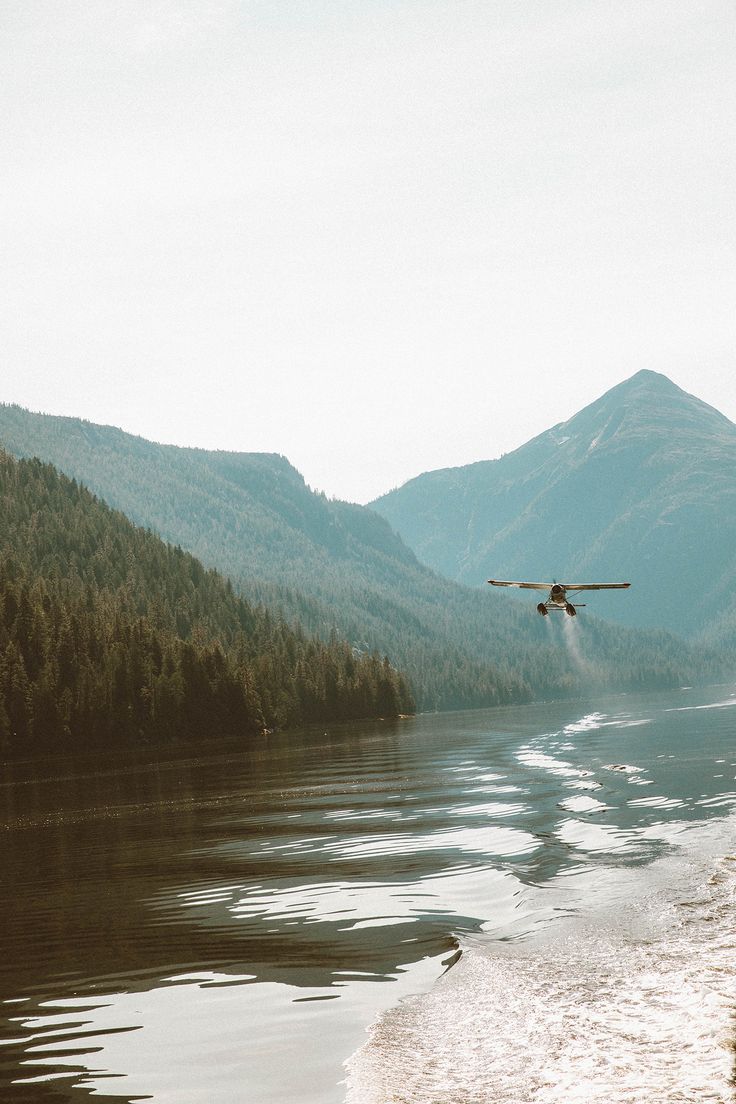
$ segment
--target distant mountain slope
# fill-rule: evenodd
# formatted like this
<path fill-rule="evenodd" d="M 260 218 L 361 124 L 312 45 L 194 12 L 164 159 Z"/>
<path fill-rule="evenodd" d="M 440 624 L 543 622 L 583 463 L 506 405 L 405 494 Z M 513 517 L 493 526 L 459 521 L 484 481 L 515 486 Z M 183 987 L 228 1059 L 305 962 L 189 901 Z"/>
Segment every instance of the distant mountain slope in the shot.
<path fill-rule="evenodd" d="M 182 448 L 154 443 L 108 426 L 99 426 L 79 419 L 34 415 L 15 406 L 0 406 L 0 440 L 6 449 L 18 457 L 39 456 L 86 484 L 138 524 L 153 525 L 161 536 L 204 556 L 215 549 L 224 569 L 241 573 L 250 560 L 270 551 L 287 581 L 293 559 L 316 565 L 331 557 L 350 558 L 353 543 L 414 563 L 414 557 L 380 517 L 358 508 L 340 508 L 339 516 L 323 496 L 308 493 L 303 479 L 284 457 L 273 454 L 239 453 Z M 282 555 L 285 540 L 289 548 L 289 557 Z"/>
<path fill-rule="evenodd" d="M 247 738 L 267 727 L 391 715 L 412 711 L 412 700 L 402 676 L 377 656 L 355 656 L 346 642 L 311 639 L 236 596 L 229 582 L 190 555 L 141 529 L 51 466 L 35 459 L 20 461 L 0 452 L 0 755 L 23 756 L 39 752 L 66 753 L 94 747 L 188 739 L 199 743 L 228 736 Z"/>
<path fill-rule="evenodd" d="M 641 371 L 574 416 L 500 459 L 422 475 L 371 504 L 393 525 L 421 560 L 454 580 L 477 586 L 490 576 L 564 581 L 631 580 L 633 589 L 625 594 L 597 595 L 593 607 L 607 618 L 635 626 L 661 626 L 689 634 L 701 629 L 736 597 L 736 425 L 656 372 Z"/>
<path fill-rule="evenodd" d="M 18 456 L 40 456 L 83 482 L 114 507 L 231 576 L 246 598 L 264 601 L 328 639 L 334 630 L 362 651 L 379 650 L 410 677 L 420 708 L 454 708 L 574 692 L 582 677 L 574 658 L 528 608 L 499 599 L 498 595 L 454 584 L 421 564 L 381 516 L 365 507 L 332 501 L 312 491 L 282 456 L 207 451 L 155 444 L 113 428 L 98 426 L 76 419 L 33 414 L 11 405 L 0 407 L 0 443 Z M 588 623 L 591 657 L 600 660 L 610 686 L 666 684 L 699 677 L 703 659 L 664 635 L 644 637 Z"/>

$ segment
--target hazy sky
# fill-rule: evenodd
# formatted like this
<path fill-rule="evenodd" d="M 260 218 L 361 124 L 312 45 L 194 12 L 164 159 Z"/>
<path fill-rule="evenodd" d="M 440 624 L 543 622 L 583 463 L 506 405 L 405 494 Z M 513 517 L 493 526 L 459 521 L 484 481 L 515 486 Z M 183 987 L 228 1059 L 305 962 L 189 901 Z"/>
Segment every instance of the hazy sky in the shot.
<path fill-rule="evenodd" d="M 0 0 L 2 87 L 1 261 L 2 401 L 105 422 L 162 442 L 286 454 L 313 487 L 353 501 L 365 501 L 425 470 L 495 457 L 569 415 L 642 367 L 655 369 L 736 419 L 736 6 L 731 0 L 60 0 Z"/>

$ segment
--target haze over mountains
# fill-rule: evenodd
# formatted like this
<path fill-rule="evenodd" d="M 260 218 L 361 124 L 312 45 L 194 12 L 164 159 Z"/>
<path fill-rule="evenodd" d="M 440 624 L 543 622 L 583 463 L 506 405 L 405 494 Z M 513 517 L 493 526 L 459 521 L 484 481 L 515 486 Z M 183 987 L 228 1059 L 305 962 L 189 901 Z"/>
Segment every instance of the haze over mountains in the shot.
<path fill-rule="evenodd" d="M 572 692 L 597 671 L 610 687 L 669 684 L 709 677 L 711 658 L 662 633 L 641 635 L 585 617 L 585 664 L 565 647 L 561 625 L 544 625 L 530 607 L 484 589 L 467 587 L 443 577 L 421 562 L 380 515 L 365 507 L 332 501 L 310 490 L 289 462 L 280 456 L 209 451 L 154 444 L 111 427 L 97 426 L 78 419 L 34 414 L 13 405 L 0 407 L 0 444 L 16 456 L 38 456 L 81 482 L 128 517 L 229 575 L 245 598 L 260 601 L 327 639 L 334 630 L 359 652 L 379 651 L 408 674 L 420 708 L 454 708 Z"/>
<path fill-rule="evenodd" d="M 273 727 L 380 716 L 386 718 L 413 711 L 413 700 L 402 676 L 381 656 L 357 656 L 346 641 L 312 638 L 235 595 L 230 582 L 189 555 L 134 524 L 51 466 L 36 459 L 18 460 L 0 451 L 0 758 L 188 740 L 201 745 L 214 738 L 246 739 Z"/>
<path fill-rule="evenodd" d="M 736 597 L 736 426 L 716 410 L 683 391 L 663 375 L 645 369 L 570 418 L 499 459 L 423 474 L 372 503 L 424 562 L 453 580 L 479 586 L 487 578 L 574 581 L 632 581 L 629 593 L 596 595 L 591 607 L 607 619 L 638 627 L 660 626 L 688 635 L 707 629 L 715 636 L 729 635 Z"/>

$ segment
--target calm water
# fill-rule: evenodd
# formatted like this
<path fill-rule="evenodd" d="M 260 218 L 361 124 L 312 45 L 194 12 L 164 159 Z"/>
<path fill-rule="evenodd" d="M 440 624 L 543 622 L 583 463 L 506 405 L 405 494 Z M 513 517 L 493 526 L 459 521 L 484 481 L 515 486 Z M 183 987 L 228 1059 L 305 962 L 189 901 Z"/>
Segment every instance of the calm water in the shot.
<path fill-rule="evenodd" d="M 438 716 L 269 738 L 248 752 L 220 749 L 203 760 L 162 761 L 142 755 L 46 766 L 43 781 L 33 780 L 30 765 L 4 767 L 0 789 L 3 894 L 0 969 L 4 1022 L 0 1043 L 0 1100 L 62 1103 L 91 1097 L 187 1104 L 389 1104 L 486 1104 L 585 1101 L 732 1101 L 736 962 L 733 914 L 736 864 L 736 696 L 723 688 Z"/>

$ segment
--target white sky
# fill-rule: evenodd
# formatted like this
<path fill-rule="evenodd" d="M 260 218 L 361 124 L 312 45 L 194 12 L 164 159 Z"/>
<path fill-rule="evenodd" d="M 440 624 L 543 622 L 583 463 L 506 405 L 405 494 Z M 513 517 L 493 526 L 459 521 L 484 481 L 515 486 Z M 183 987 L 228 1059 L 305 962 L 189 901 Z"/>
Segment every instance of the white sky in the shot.
<path fill-rule="evenodd" d="M 315 488 L 356 502 L 367 500 L 425 470 L 495 457 L 570 415 L 639 368 L 654 368 L 736 419 L 736 4 L 730 0 L 16 0 L 0 0 L 1 178 L 0 400 L 116 425 L 155 440 L 183 445 L 284 453 Z"/>

